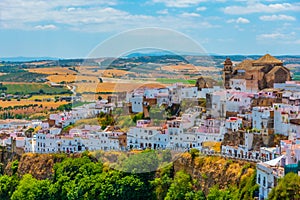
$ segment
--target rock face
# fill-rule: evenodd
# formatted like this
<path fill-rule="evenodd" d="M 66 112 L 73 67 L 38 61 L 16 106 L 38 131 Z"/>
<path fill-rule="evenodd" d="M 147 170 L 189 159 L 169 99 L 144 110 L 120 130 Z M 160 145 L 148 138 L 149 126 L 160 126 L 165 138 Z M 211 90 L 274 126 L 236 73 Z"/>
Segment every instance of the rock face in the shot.
<path fill-rule="evenodd" d="M 218 184 L 220 188 L 224 188 L 231 185 L 231 184 L 235 184 L 239 185 L 241 180 L 254 174 L 255 172 L 255 164 L 243 161 L 232 160 L 219 157 L 198 156 L 193 159 L 189 153 L 185 153 L 177 159 L 174 163 L 174 168 L 175 172 L 182 170 L 186 171 L 189 174 L 195 179 L 196 179 L 199 185 L 198 189 L 202 189 L 206 195 L 208 193 L 210 188 L 217 184 Z"/>
<path fill-rule="evenodd" d="M 290 73 L 289 69 L 283 66 L 283 62 L 277 59 L 269 54 L 267 54 L 257 60 L 245 60 L 236 66 L 234 68 L 227 58 L 224 63 L 224 67 L 223 74 L 224 84 L 225 88 L 230 89 L 229 85 L 231 79 L 246 79 L 246 86 L 248 90 L 255 89 L 261 90 L 267 88 L 272 88 L 274 83 L 283 83 L 287 81 L 291 80 Z"/>
<path fill-rule="evenodd" d="M 221 189 L 233 184 L 238 186 L 239 184 L 244 178 L 252 176 L 255 172 L 255 164 L 247 162 L 222 158 L 221 157 L 203 156 L 199 155 L 192 157 L 190 153 L 184 153 L 179 155 L 173 163 L 174 171 L 175 173 L 181 170 L 183 170 L 192 176 L 197 182 L 197 189 L 202 189 L 207 195 L 210 188 L 217 184 L 219 185 Z M 26 153 L 28 154 L 23 154 L 19 161 L 17 174 L 21 176 L 25 174 L 30 173 L 35 178 L 40 180 L 48 178 L 51 179 L 54 173 L 53 168 L 54 164 L 61 161 L 67 157 L 63 154 L 36 154 Z M 105 153 L 104 157 L 110 157 L 106 160 L 102 162 L 111 162 L 116 160 L 118 155 L 117 153 Z M 11 175 L 11 163 L 8 163 L 5 169 L 5 174 Z M 73 155 L 70 157 L 80 157 L 80 155 Z M 102 158 L 102 154 L 98 156 Z"/>
<path fill-rule="evenodd" d="M 21 176 L 25 174 L 29 173 L 35 178 L 40 180 L 48 178 L 51 179 L 54 171 L 53 170 L 54 163 L 61 162 L 66 156 L 62 154 L 39 154 L 25 153 L 27 154 L 23 154 L 19 160 L 19 163 L 17 173 Z M 11 166 L 11 162 L 10 162 L 6 165 L 5 170 L 4 169 L 5 174 L 11 175 L 12 173 Z"/>

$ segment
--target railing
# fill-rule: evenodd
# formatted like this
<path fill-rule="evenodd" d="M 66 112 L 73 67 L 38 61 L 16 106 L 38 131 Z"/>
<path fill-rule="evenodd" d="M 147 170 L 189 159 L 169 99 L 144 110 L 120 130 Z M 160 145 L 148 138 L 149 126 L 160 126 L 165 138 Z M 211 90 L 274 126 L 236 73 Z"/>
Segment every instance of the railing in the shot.
<path fill-rule="evenodd" d="M 217 156 L 227 158 L 239 160 L 241 160 L 255 162 L 267 161 L 266 159 L 261 157 L 257 158 L 241 157 L 230 154 L 220 153 L 208 151 L 202 150 L 201 149 L 200 153 L 206 155 L 213 156 Z"/>

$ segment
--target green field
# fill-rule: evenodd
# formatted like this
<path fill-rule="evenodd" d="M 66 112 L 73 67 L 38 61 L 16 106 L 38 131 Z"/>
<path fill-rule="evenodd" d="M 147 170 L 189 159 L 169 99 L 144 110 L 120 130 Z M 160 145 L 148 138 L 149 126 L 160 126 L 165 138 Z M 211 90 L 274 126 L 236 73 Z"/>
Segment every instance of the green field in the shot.
<path fill-rule="evenodd" d="M 92 102 L 86 102 L 76 101 L 72 103 L 72 106 L 73 108 L 81 106 L 87 104 L 94 103 Z"/>
<path fill-rule="evenodd" d="M 195 84 L 196 82 L 196 80 L 192 80 L 176 79 L 160 78 L 159 78 L 155 80 L 157 81 L 157 82 L 165 84 L 172 84 L 176 83 L 191 84 Z"/>
<path fill-rule="evenodd" d="M 18 71 L 18 69 L 16 69 L 15 73 L 12 69 L 12 71 L 3 70 L 1 66 L 0 71 L 0 72 L 9 73 L 1 76 L 0 77 L 0 81 L 3 82 L 38 82 L 41 80 L 39 79 L 45 78 L 48 76 L 44 74 L 33 73 L 25 71 Z"/>
<path fill-rule="evenodd" d="M 5 84 L 3 85 L 7 88 L 6 93 L 11 94 L 24 94 L 22 95 L 31 94 L 41 94 L 39 95 L 48 94 L 46 95 L 53 94 L 65 94 L 70 93 L 72 92 L 65 88 L 60 88 L 50 87 L 49 85 L 45 84 Z"/>

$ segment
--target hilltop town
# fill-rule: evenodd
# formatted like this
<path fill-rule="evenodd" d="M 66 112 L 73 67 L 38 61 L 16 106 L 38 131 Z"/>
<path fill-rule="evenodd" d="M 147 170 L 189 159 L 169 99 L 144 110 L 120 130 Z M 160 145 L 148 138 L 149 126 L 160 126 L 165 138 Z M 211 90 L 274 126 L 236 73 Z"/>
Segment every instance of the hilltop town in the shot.
<path fill-rule="evenodd" d="M 272 188 L 276 186 L 277 180 L 289 172 L 300 173 L 300 82 L 292 80 L 290 71 L 282 61 L 268 54 L 255 60 L 247 60 L 234 64 L 229 57 L 223 62 L 222 77 L 222 82 L 197 74 L 197 79 L 193 82 L 184 83 L 180 82 L 164 84 L 140 84 L 131 90 L 105 94 L 92 102 L 72 107 L 61 107 L 53 110 L 45 120 L 35 119 L 30 120 L 16 119 L 1 120 L 0 127 L 2 152 L 7 151 L 21 154 L 30 152 L 39 154 L 56 153 L 61 152 L 71 154 L 82 152 L 99 150 L 108 151 L 126 151 L 152 149 L 157 150 L 169 149 L 175 152 L 185 152 L 197 148 L 202 154 L 246 161 L 256 164 L 257 173 L 256 181 L 259 186 L 259 199 L 266 199 Z M 82 98 L 77 95 L 57 98 L 56 102 L 75 101 Z M 71 89 L 76 89 L 70 83 L 62 83 L 65 79 L 60 79 L 60 83 L 52 83 L 54 87 L 62 88 L 64 84 Z M 79 84 L 86 84 L 81 80 Z M 211 73 L 217 74 L 218 70 Z"/>

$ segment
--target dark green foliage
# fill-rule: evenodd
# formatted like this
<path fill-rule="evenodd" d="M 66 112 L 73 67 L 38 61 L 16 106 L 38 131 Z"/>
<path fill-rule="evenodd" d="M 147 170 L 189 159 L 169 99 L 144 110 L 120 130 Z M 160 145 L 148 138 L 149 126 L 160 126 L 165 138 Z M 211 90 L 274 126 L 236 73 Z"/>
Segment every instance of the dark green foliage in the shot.
<path fill-rule="evenodd" d="M 99 118 L 99 122 L 101 126 L 101 127 L 103 130 L 108 126 L 113 125 L 115 124 L 115 120 L 113 115 L 109 113 L 105 113 L 101 112 L 98 116 Z"/>
<path fill-rule="evenodd" d="M 183 171 L 178 171 L 175 175 L 174 179 L 171 184 L 166 195 L 165 200 L 180 200 L 184 199 L 188 200 L 199 199 L 205 199 L 204 193 L 195 191 L 193 187 L 193 182 L 191 176 Z"/>
<path fill-rule="evenodd" d="M 154 187 L 154 192 L 157 200 L 162 200 L 166 197 L 169 187 L 170 187 L 173 180 L 174 173 L 172 164 L 170 164 L 161 169 L 160 176 L 154 179 L 151 183 Z"/>
<path fill-rule="evenodd" d="M 13 200 L 27 199 L 28 200 L 39 200 L 50 199 L 49 189 L 48 191 L 48 189 L 51 183 L 49 180 L 37 180 L 30 175 L 31 174 L 27 174 L 23 176 L 17 188 L 14 192 L 11 198 Z"/>
<path fill-rule="evenodd" d="M 220 189 L 218 185 L 215 186 L 211 188 L 209 194 L 207 195 L 207 199 L 210 200 L 239 200 L 241 199 L 246 200 L 250 200 L 254 199 L 255 192 L 258 191 L 259 187 L 256 183 L 256 174 L 255 172 L 252 176 L 244 178 L 241 182 L 238 187 L 235 185 L 229 186 L 228 188 L 224 189 Z"/>
<path fill-rule="evenodd" d="M 16 160 L 12 162 L 11 165 L 12 173 L 15 174 L 16 173 L 18 169 L 19 162 L 20 161 Z"/>
<path fill-rule="evenodd" d="M 150 196 L 148 189 L 145 183 L 141 181 L 136 175 L 130 175 L 110 169 L 108 172 L 102 172 L 102 164 L 93 162 L 88 157 L 84 156 L 81 158 L 70 158 L 66 159 L 61 163 L 55 165 L 54 169 L 55 171 L 53 183 L 49 189 L 49 193 L 52 199 L 145 199 Z"/>
<path fill-rule="evenodd" d="M 193 147 L 190 151 L 191 156 L 193 160 L 197 157 L 199 157 L 199 150 L 194 148 Z"/>
<path fill-rule="evenodd" d="M 0 199 L 2 200 L 6 200 L 10 199 L 13 193 L 16 189 L 19 183 L 19 180 L 17 176 L 15 175 L 11 176 L 5 175 L 1 176 L 0 177 Z"/>
<path fill-rule="evenodd" d="M 250 200 L 254 199 L 255 192 L 258 191 L 259 187 L 256 183 L 256 174 L 255 172 L 252 176 L 244 178 L 241 182 L 238 187 L 235 185 L 229 186 L 228 188 L 224 189 L 220 189 L 218 185 L 215 186 L 211 188 L 209 194 L 207 195 L 207 199 L 210 200 L 239 200 L 241 199 L 246 200 Z"/>
<path fill-rule="evenodd" d="M 39 79 L 48 77 L 44 74 L 33 73 L 26 71 L 18 71 L 20 72 L 11 73 L 0 76 L 0 81 L 7 82 L 32 82 L 39 81 Z"/>
<path fill-rule="evenodd" d="M 238 199 L 235 196 L 234 192 L 229 189 L 224 190 L 220 190 L 218 186 L 217 185 L 210 189 L 209 195 L 208 193 L 207 197 L 207 200 L 229 200 Z"/>
<path fill-rule="evenodd" d="M 255 194 L 255 192 L 259 190 L 259 186 L 256 183 L 256 173 L 253 174 L 253 175 L 242 180 L 240 184 L 239 189 L 238 199 L 253 199 Z"/>
<path fill-rule="evenodd" d="M 159 165 L 159 161 L 156 152 L 153 150 L 146 150 L 141 153 L 130 156 L 130 157 L 123 161 L 122 166 L 122 170 L 126 172 L 133 173 L 144 173 L 153 172 L 157 169 Z"/>
<path fill-rule="evenodd" d="M 254 192 L 258 189 L 255 183 L 255 173 L 253 176 L 244 178 L 238 186 L 230 186 L 226 189 L 221 189 L 217 186 L 211 188 L 209 194 L 205 198 L 204 192 L 196 188 L 201 188 L 197 180 L 193 180 L 191 176 L 183 171 L 174 172 L 174 168 L 170 151 L 160 151 L 146 150 L 140 153 L 132 154 L 126 158 L 122 157 L 122 162 L 118 164 L 117 170 L 104 167 L 102 163 L 97 161 L 101 159 L 101 154 L 96 158 L 87 151 L 78 156 L 69 157 L 65 154 L 53 154 L 53 161 L 56 163 L 53 168 L 54 172 L 53 177 L 43 180 L 37 180 L 29 174 L 25 174 L 19 180 L 17 172 L 18 166 L 18 160 L 12 162 L 11 167 L 14 174 L 10 176 L 5 175 L 0 177 L 0 199 L 9 199 L 60 200 L 70 199 L 74 200 L 89 199 L 107 199 L 111 200 L 124 199 L 137 199 L 180 200 L 184 200 L 227 199 L 253 199 Z M 291 198 L 296 195 L 295 191 L 299 189 L 299 178 L 294 177 L 287 177 L 291 180 L 280 180 L 279 187 L 274 193 L 274 199 L 284 199 Z M 199 152 L 194 150 L 190 152 L 196 155 Z M 284 190 L 284 183 L 287 187 Z M 247 170 L 248 166 L 243 170 Z"/>
<path fill-rule="evenodd" d="M 279 199 L 292 200 L 300 199 L 300 176 L 299 176 L 296 174 L 291 172 L 286 175 L 281 179 L 279 181 L 278 185 L 274 188 L 273 188 L 269 194 L 268 199 L 273 200 Z"/>
<path fill-rule="evenodd" d="M 65 104 L 58 106 L 57 110 L 62 111 L 68 111 L 72 110 L 72 103 L 68 103 L 70 104 Z"/>
<path fill-rule="evenodd" d="M 144 117 L 142 112 L 140 113 L 138 113 L 134 115 L 132 119 L 135 124 L 138 120 L 144 119 L 142 118 Z"/>
<path fill-rule="evenodd" d="M 72 94 L 72 92 L 66 88 L 50 87 L 49 85 L 45 84 L 25 84 L 19 83 L 21 84 L 11 84 L 3 85 L 7 88 L 6 93 L 18 95 L 26 95 L 28 94 L 32 95 L 37 94 L 49 94 L 47 95 L 56 94 Z M 0 77 L 2 77 L 1 75 Z"/>

